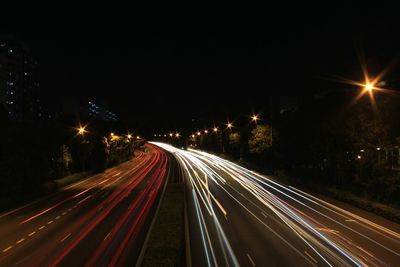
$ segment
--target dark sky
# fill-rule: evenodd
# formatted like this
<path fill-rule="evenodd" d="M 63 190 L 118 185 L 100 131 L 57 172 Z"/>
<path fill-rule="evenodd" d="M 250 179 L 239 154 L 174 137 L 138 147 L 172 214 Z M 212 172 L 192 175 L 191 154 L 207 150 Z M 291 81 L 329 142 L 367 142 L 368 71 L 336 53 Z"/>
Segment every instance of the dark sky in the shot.
<path fill-rule="evenodd" d="M 45 20 L 38 25 L 8 31 L 29 43 L 41 63 L 43 91 L 48 99 L 56 103 L 60 97 L 67 95 L 88 95 L 106 99 L 113 110 L 135 128 L 178 128 L 180 121 L 201 117 L 209 119 L 248 113 L 262 109 L 267 104 L 269 95 L 311 94 L 316 91 L 337 86 L 330 78 L 334 76 L 343 76 L 349 78 L 359 77 L 361 71 L 356 52 L 363 52 L 370 65 L 378 69 L 397 59 L 399 47 L 397 8 L 390 6 L 360 6 L 338 1 L 333 5 L 285 6 L 264 8 L 263 12 L 241 14 L 238 10 L 225 18 L 222 13 L 211 20 L 205 12 L 192 18 L 190 12 L 183 18 L 176 18 L 172 13 L 162 17 L 155 15 L 132 19 L 128 18 L 120 19 L 118 13 L 105 17 L 94 14 L 77 18 L 68 13 L 68 20 L 61 23 Z"/>

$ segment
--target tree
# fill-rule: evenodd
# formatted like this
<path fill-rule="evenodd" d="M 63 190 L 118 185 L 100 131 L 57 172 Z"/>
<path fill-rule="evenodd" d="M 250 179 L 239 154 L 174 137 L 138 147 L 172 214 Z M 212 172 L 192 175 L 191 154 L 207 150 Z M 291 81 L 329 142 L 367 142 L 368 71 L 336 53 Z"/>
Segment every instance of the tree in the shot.
<path fill-rule="evenodd" d="M 251 135 L 249 141 L 248 140 L 249 146 L 249 152 L 253 154 L 260 154 L 266 151 L 272 147 L 272 137 L 271 130 L 272 130 L 271 126 L 270 126 L 266 124 L 264 125 L 257 125 L 256 128 L 251 131 Z"/>
<path fill-rule="evenodd" d="M 236 132 L 235 133 L 231 133 L 229 136 L 229 143 L 230 145 L 235 147 L 239 145 L 240 141 L 240 133 Z"/>

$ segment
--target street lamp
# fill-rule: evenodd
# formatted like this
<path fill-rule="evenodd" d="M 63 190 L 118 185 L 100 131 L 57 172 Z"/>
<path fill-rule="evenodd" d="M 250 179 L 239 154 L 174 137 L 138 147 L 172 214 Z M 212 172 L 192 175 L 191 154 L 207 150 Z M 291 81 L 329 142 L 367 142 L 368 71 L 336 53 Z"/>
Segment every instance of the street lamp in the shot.
<path fill-rule="evenodd" d="M 257 123 L 258 120 L 260 120 L 259 116 L 255 114 L 253 114 L 253 116 L 251 118 L 252 121 L 256 123 Z"/>
<path fill-rule="evenodd" d="M 173 133 L 169 133 L 169 136 L 172 137 L 173 137 Z"/>
<path fill-rule="evenodd" d="M 114 135 L 114 133 L 112 132 L 110 134 L 112 138 Z"/>
<path fill-rule="evenodd" d="M 369 82 L 367 82 L 364 86 L 364 90 L 371 92 L 374 88 L 375 90 L 374 84 Z"/>
<path fill-rule="evenodd" d="M 199 132 L 198 130 L 197 135 L 200 136 L 201 134 L 200 130 Z"/>
<path fill-rule="evenodd" d="M 233 124 L 230 122 L 227 123 L 227 128 L 230 129 L 233 127 Z"/>
<path fill-rule="evenodd" d="M 177 133 L 174 135 L 178 138 L 181 136 L 179 135 L 181 134 Z"/>
<path fill-rule="evenodd" d="M 131 133 L 130 135 L 129 133 L 127 136 L 128 139 L 131 139 L 132 137 Z"/>
<path fill-rule="evenodd" d="M 78 129 L 78 134 L 84 136 L 84 134 L 88 131 L 86 131 L 84 126 L 80 126 Z"/>
<path fill-rule="evenodd" d="M 218 132 L 218 128 L 216 127 L 214 127 L 213 130 L 214 132 Z"/>
<path fill-rule="evenodd" d="M 203 133 L 208 134 L 208 130 L 207 129 L 203 131 L 205 132 Z"/>

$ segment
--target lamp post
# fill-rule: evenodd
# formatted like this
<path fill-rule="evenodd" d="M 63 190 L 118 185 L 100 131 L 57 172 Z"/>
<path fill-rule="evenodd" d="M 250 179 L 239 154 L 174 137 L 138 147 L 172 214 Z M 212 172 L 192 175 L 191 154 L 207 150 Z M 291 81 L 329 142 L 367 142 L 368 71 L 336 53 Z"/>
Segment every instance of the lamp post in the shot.
<path fill-rule="evenodd" d="M 87 148 L 86 144 L 88 143 L 85 138 L 85 134 L 89 132 L 86 130 L 86 126 L 82 126 L 81 123 L 77 129 L 78 135 L 82 136 L 82 140 L 81 144 L 82 144 L 83 151 L 81 159 L 81 167 L 83 172 L 87 171 L 86 170 L 86 165 L 85 163 L 87 155 Z"/>

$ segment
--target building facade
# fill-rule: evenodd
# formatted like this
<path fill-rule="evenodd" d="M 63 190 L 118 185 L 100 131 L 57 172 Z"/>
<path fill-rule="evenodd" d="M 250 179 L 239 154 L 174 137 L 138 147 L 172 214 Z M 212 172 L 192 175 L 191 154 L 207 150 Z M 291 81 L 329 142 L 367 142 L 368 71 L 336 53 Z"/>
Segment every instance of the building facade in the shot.
<path fill-rule="evenodd" d="M 28 47 L 22 43 L 11 39 L 0 39 L 0 104 L 5 107 L 11 119 L 15 121 L 32 122 L 43 119 L 43 114 L 42 107 L 39 95 L 40 88 L 39 77 L 39 71 L 40 69 L 38 61 L 34 59 L 31 55 Z"/>
<path fill-rule="evenodd" d="M 96 99 L 85 97 L 66 97 L 64 99 L 63 110 L 63 114 L 67 115 L 71 115 L 83 119 L 96 118 L 101 119 L 105 121 L 111 121 L 109 122 L 117 121 L 117 115 L 113 112 L 109 110 L 107 104 L 103 101 Z"/>

